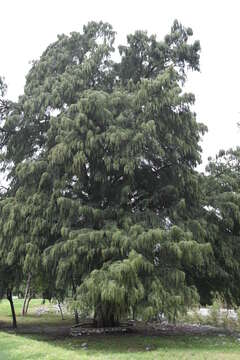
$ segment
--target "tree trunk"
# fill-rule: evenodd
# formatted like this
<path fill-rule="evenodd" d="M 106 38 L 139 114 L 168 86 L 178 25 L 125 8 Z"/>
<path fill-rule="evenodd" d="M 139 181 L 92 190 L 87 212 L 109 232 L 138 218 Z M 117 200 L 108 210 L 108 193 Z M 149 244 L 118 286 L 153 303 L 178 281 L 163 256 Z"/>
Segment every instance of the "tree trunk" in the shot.
<path fill-rule="evenodd" d="M 30 302 L 32 300 L 33 296 L 33 294 L 30 294 L 28 298 L 25 310 L 25 314 L 27 315 Z"/>
<path fill-rule="evenodd" d="M 97 306 L 96 306 L 94 318 L 94 322 L 95 322 L 97 328 L 106 327 L 114 327 L 119 325 L 119 321 L 115 319 L 114 312 L 106 306 L 105 307 L 100 304 Z"/>
<path fill-rule="evenodd" d="M 26 303 L 27 305 L 28 296 L 30 288 L 31 278 L 31 274 L 28 275 L 28 276 L 25 292 L 24 301 L 22 309 L 22 316 L 24 316 L 27 311 L 26 310 Z"/>
<path fill-rule="evenodd" d="M 78 324 L 79 322 L 79 315 L 77 310 L 75 307 L 74 312 L 75 324 Z"/>
<path fill-rule="evenodd" d="M 135 321 L 136 317 L 136 308 L 134 305 L 132 308 L 132 320 Z"/>
<path fill-rule="evenodd" d="M 58 301 L 58 305 L 61 315 L 62 320 L 64 320 L 64 318 L 61 305 L 59 299 Z"/>
<path fill-rule="evenodd" d="M 12 316 L 12 323 L 13 329 L 16 329 L 17 327 L 16 315 L 15 312 L 14 305 L 12 297 L 12 291 L 11 289 L 7 289 L 7 298 L 10 303 Z"/>
<path fill-rule="evenodd" d="M 77 293 L 76 289 L 77 291 L 73 278 L 72 280 L 72 296 L 75 302 L 77 298 Z M 78 324 L 79 322 L 79 315 L 77 309 L 78 308 L 74 308 L 74 312 L 75 324 Z"/>

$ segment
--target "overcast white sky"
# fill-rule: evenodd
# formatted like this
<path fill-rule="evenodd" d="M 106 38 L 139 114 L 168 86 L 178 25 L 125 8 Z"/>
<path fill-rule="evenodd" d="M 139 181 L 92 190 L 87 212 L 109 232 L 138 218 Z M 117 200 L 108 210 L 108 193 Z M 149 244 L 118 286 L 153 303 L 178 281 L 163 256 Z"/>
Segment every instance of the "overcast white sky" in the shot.
<path fill-rule="evenodd" d="M 228 148 L 240 144 L 240 131 L 237 127 L 237 123 L 240 119 L 239 85 L 240 81 L 240 24 L 239 20 L 240 8 L 240 0 L 217 0 L 167 0 L 74 0 L 0 0 L 0 74 L 4 76 L 9 86 L 8 96 L 15 100 L 23 91 L 25 76 L 30 67 L 29 61 L 38 58 L 48 45 L 56 39 L 57 34 L 75 31 L 81 31 L 83 25 L 92 20 L 102 20 L 111 23 L 118 34 L 117 42 L 124 43 L 127 34 L 138 29 L 146 30 L 150 33 L 155 33 L 160 39 L 169 31 L 174 19 L 181 21 L 183 25 L 192 27 L 194 34 L 194 38 L 200 40 L 202 49 L 201 56 L 201 73 L 190 76 L 188 87 L 196 96 L 196 104 L 194 109 L 197 113 L 197 119 L 207 125 L 209 130 L 202 143 L 204 164 L 209 155 L 213 155 L 221 148 Z"/>

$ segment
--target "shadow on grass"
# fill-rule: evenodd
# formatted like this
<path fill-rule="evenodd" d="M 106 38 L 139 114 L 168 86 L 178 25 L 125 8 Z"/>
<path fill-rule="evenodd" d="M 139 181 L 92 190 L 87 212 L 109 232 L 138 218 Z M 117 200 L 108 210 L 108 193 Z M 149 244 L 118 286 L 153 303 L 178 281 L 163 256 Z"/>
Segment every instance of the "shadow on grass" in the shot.
<path fill-rule="evenodd" d="M 75 338 L 70 337 L 61 339 L 59 338 L 55 339 L 45 335 L 31 335 L 0 332 L 0 360 L 42 360 L 47 358 L 53 360 L 75 360 L 96 359 L 100 360 L 105 359 L 112 360 L 119 359 L 123 360 L 128 359 L 135 360 L 156 359 L 160 358 L 169 360 L 174 359 L 190 359 L 194 353 L 197 359 L 240 359 L 240 345 L 235 338 L 227 336 L 222 337 L 216 336 L 198 336 L 194 335 L 176 336 L 153 336 L 155 337 L 136 335 L 107 335 L 87 336 Z M 87 343 L 87 350 L 82 347 L 83 343 Z M 206 354 L 207 357 L 201 357 Z M 219 354 L 224 357 L 218 357 Z"/>
<path fill-rule="evenodd" d="M 131 334 L 119 335 L 111 335 L 83 336 L 74 338 L 69 336 L 62 339 L 61 338 L 44 335 L 34 335 L 20 334 L 16 336 L 27 340 L 33 340 L 40 343 L 46 343 L 49 345 L 66 350 L 77 351 L 82 350 L 82 344 L 87 343 L 89 352 L 93 355 L 94 353 L 111 354 L 122 354 L 131 352 L 135 353 L 142 352 L 146 353 L 147 349 L 151 351 L 163 350 L 182 351 L 188 350 L 205 351 L 213 350 L 213 348 L 223 351 L 229 349 L 234 350 L 240 353 L 240 344 L 236 338 L 230 336 L 218 337 L 220 336 L 198 335 L 154 336 L 147 336 Z"/>
<path fill-rule="evenodd" d="M 38 360 L 42 359 L 61 360 L 70 359 L 75 360 L 96 359 L 100 360 L 105 359 L 132 359 L 152 359 L 161 358 L 169 360 L 180 358 L 177 354 L 204 353 L 211 353 L 217 356 L 217 351 L 226 354 L 236 354 L 236 359 L 240 359 L 240 343 L 236 338 L 228 336 L 219 336 L 206 334 L 202 335 L 197 334 L 191 335 L 162 335 L 146 336 L 134 334 L 93 335 L 73 338 L 69 336 L 69 330 L 74 321 L 70 316 L 66 320 L 62 321 L 59 315 L 51 313 L 44 314 L 39 316 L 33 313 L 30 313 L 25 317 L 18 316 L 19 329 L 14 333 L 11 329 L 11 317 L 6 314 L 0 317 L 0 360 Z M 87 350 L 82 348 L 83 342 L 88 344 Z M 223 359 L 228 359 L 227 355 Z M 181 357 L 185 359 L 189 357 Z M 207 358 L 210 359 L 209 354 Z"/>

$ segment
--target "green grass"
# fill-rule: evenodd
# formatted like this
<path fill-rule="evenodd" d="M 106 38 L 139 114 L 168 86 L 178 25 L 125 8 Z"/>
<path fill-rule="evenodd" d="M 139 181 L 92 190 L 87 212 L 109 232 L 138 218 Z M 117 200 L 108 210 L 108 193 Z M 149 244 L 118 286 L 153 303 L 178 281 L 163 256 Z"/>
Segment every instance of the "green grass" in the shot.
<path fill-rule="evenodd" d="M 51 326 L 73 324 L 73 319 L 69 316 L 65 316 L 65 321 L 62 321 L 60 314 L 56 314 L 56 312 L 52 310 L 46 314 L 36 315 L 36 309 L 40 307 L 47 307 L 51 309 L 53 307 L 47 300 L 45 305 L 42 305 L 42 299 L 32 299 L 30 303 L 28 312 L 27 316 L 22 317 L 21 312 L 23 303 L 23 299 L 14 299 L 14 305 L 18 323 L 19 327 L 23 326 L 45 326 L 43 325 Z M 0 301 L 0 324 L 3 323 L 10 326 L 12 320 L 11 311 L 8 300 L 5 299 Z"/>
<path fill-rule="evenodd" d="M 0 331 L 0 360 L 39 360 L 43 359 L 56 360 L 95 360 L 146 360 L 155 360 L 159 359 L 174 360 L 186 360 L 190 359 L 209 360 L 235 360 L 240 359 L 240 342 L 237 337 L 223 336 L 157 336 L 123 335 L 93 336 L 73 338 L 67 337 L 60 337 L 52 334 L 51 336 L 36 334 L 29 334 L 34 327 L 58 325 L 58 327 L 72 323 L 72 319 L 62 321 L 59 315 L 52 313 L 46 315 L 36 316 L 35 311 L 41 304 L 41 300 L 33 300 L 31 304 L 29 315 L 24 318 L 18 315 L 19 329 L 29 326 L 30 330 L 28 334 L 16 333 L 8 329 L 8 331 Z M 8 302 L 4 300 L 0 302 L 0 330 L 2 322 L 9 325 L 11 321 L 10 312 Z M 21 312 L 22 300 L 15 300 L 16 313 L 20 315 Z M 88 346 L 87 350 L 82 348 L 83 342 L 87 342 Z M 149 347 L 150 351 L 145 350 Z"/>
<path fill-rule="evenodd" d="M 4 316 L 10 317 L 11 315 L 11 311 L 8 300 L 4 299 L 5 300 L 0 300 L 0 317 L 6 317 Z M 14 299 L 14 304 L 15 310 L 17 315 L 20 315 L 21 313 L 23 302 L 23 300 L 21 299 Z M 32 311 L 38 307 L 42 306 L 41 303 L 42 300 L 40 299 L 32 299 L 30 303 L 30 309 L 28 310 Z"/>
<path fill-rule="evenodd" d="M 60 360 L 96 359 L 101 360 L 124 360 L 129 359 L 133 360 L 164 359 L 170 360 L 187 359 L 235 360 L 240 359 L 240 345 L 237 339 L 226 337 L 205 337 L 207 336 L 195 337 L 184 336 L 178 337 L 154 337 L 130 336 L 114 336 L 79 338 L 60 340 L 45 339 L 38 336 L 24 336 L 0 332 L 0 360 L 17 360 L 34 359 L 39 360 L 43 359 Z M 88 344 L 88 350 L 83 349 L 82 344 L 86 341 Z M 146 351 L 148 345 L 152 350 Z"/>

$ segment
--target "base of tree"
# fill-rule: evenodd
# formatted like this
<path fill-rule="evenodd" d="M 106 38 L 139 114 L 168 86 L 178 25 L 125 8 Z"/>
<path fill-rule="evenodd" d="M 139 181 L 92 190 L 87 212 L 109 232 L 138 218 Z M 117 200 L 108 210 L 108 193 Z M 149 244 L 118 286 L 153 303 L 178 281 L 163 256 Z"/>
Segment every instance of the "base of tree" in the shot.
<path fill-rule="evenodd" d="M 70 335 L 73 336 L 80 336 L 85 335 L 98 334 L 125 333 L 130 332 L 131 327 L 132 328 L 133 324 L 132 322 L 118 323 L 118 325 L 116 326 L 109 326 L 101 327 L 97 326 L 96 322 L 91 319 L 89 319 L 72 326 L 70 330 Z"/>
<path fill-rule="evenodd" d="M 91 327 L 93 328 L 87 327 L 77 327 L 79 328 L 73 327 L 71 328 L 70 333 L 71 336 L 76 336 L 91 335 L 104 334 L 108 334 L 115 333 L 113 334 L 120 333 L 124 333 L 128 332 L 130 328 L 124 327 L 118 326 L 120 327 L 111 327 L 101 328 Z"/>

